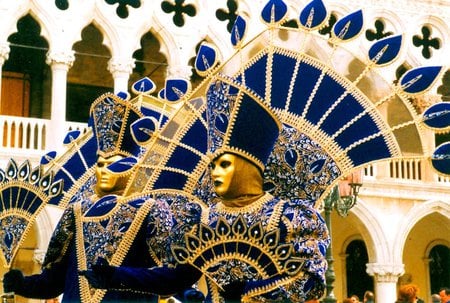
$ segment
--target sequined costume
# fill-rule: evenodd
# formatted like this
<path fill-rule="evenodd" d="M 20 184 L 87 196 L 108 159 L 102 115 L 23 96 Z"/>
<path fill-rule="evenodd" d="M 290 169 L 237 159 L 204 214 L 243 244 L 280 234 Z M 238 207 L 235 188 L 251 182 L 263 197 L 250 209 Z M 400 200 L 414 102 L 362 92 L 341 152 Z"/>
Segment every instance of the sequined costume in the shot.
<path fill-rule="evenodd" d="M 113 264 L 137 267 L 149 267 L 160 265 L 165 255 L 166 243 L 172 219 L 167 204 L 150 199 L 146 200 L 138 198 L 123 200 L 114 195 L 103 197 L 99 202 L 95 196 L 87 200 L 69 205 L 65 211 L 52 236 L 43 266 L 43 273 L 25 277 L 23 288 L 15 293 L 26 297 L 39 298 L 52 298 L 64 293 L 63 302 L 129 302 L 138 301 L 157 302 L 157 298 L 154 294 L 132 291 L 113 291 L 97 290 L 90 288 L 85 278 L 79 276 L 78 271 L 88 269 L 100 258 L 104 258 Z"/>
<path fill-rule="evenodd" d="M 143 150 L 139 143 L 139 134 L 131 136 L 131 125 L 138 120 L 145 118 L 138 103 L 107 93 L 96 99 L 91 106 L 89 126 L 91 126 L 96 143 L 97 161 L 95 167 L 95 194 L 73 194 L 51 238 L 41 273 L 24 277 L 19 270 L 13 269 L 4 276 L 3 283 L 6 290 L 30 298 L 54 298 L 63 293 L 63 302 L 114 302 L 157 301 L 157 294 L 124 290 L 118 291 L 113 290 L 107 291 L 92 288 L 82 273 L 100 262 L 107 262 L 116 266 L 147 267 L 161 266 L 166 261 L 169 244 L 169 233 L 173 223 L 171 210 L 166 202 L 153 199 L 143 193 L 124 195 L 124 188 Z M 84 188 L 83 178 L 76 180 L 80 189 Z M 64 167 L 68 172 L 78 167 Z"/>
<path fill-rule="evenodd" d="M 219 197 L 211 201 L 208 217 L 208 224 L 187 234 L 185 246 L 173 249 L 175 256 L 180 263 L 192 264 L 205 274 L 208 284 L 207 302 L 220 303 L 231 300 L 240 300 L 244 302 L 302 302 L 306 299 L 321 297 L 324 292 L 326 267 L 325 253 L 330 241 L 325 222 L 311 204 L 295 199 L 281 199 L 263 191 L 263 171 L 281 131 L 282 124 L 272 108 L 244 84 L 230 81 L 224 86 L 218 81 L 210 87 L 207 95 L 208 145 L 212 166 L 211 176 L 215 190 Z"/>
<path fill-rule="evenodd" d="M 209 226 L 215 229 L 221 220 L 225 219 L 229 226 L 236 226 L 236 222 L 243 219 L 247 228 L 261 224 L 263 235 L 275 230 L 279 231 L 278 245 L 285 243 L 292 243 L 295 251 L 293 256 L 306 260 L 302 268 L 303 274 L 290 281 L 286 280 L 281 280 L 274 285 L 276 279 L 265 278 L 261 276 L 261 270 L 249 264 L 258 264 L 260 255 L 246 255 L 246 262 L 240 262 L 238 256 L 217 262 L 214 266 L 210 266 L 206 275 L 211 278 L 208 283 L 209 291 L 209 299 L 213 302 L 223 302 L 217 284 L 223 286 L 232 285 L 237 281 L 249 281 L 244 287 L 244 297 L 247 302 L 292 302 L 301 302 L 305 298 L 321 297 L 323 293 L 325 284 L 324 277 L 327 264 L 324 258 L 325 252 L 329 242 L 328 232 L 322 218 L 314 208 L 302 203 L 296 203 L 278 199 L 267 193 L 262 197 L 247 206 L 236 208 L 228 207 L 220 202 L 211 206 L 209 216 Z M 287 284 L 278 285 L 282 281 Z"/>
<path fill-rule="evenodd" d="M 300 302 L 309 298 L 320 297 L 323 293 L 325 282 L 324 276 L 327 265 L 325 258 L 325 252 L 330 240 L 325 223 L 316 210 L 308 203 L 302 203 L 297 200 L 282 200 L 265 193 L 250 200 L 245 200 L 249 189 L 248 184 L 256 184 L 251 186 L 262 191 L 262 171 L 278 134 L 280 126 L 275 115 L 243 86 L 230 87 L 232 102 L 228 103 L 229 99 L 217 100 L 233 106 L 229 111 L 224 111 L 222 104 L 209 104 L 209 118 L 214 117 L 210 121 L 209 130 L 212 138 L 209 147 L 213 160 L 229 153 L 239 157 L 233 179 L 227 190 L 239 194 L 234 198 L 239 206 L 233 207 L 225 206 L 225 195 L 212 202 L 207 212 L 201 215 L 207 218 L 205 223 L 185 229 L 184 241 L 179 241 L 181 237 L 171 243 L 173 255 L 179 265 L 174 267 L 142 268 L 107 266 L 114 274 L 115 278 L 100 286 L 109 289 L 120 287 L 146 291 L 157 291 L 161 284 L 180 285 L 191 282 L 188 275 L 196 277 L 202 272 L 207 280 L 207 289 L 202 289 L 205 293 L 207 302 L 219 303 L 235 299 L 245 302 Z M 230 117 L 226 119 L 214 119 L 217 109 Z M 94 282 L 104 274 L 95 271 L 89 272 Z M 223 123 L 224 120 L 229 124 L 223 133 L 215 123 Z M 216 182 L 213 169 L 211 175 L 216 187 Z M 184 200 L 181 195 L 173 201 Z M 253 177 L 259 177 L 259 181 L 253 182 Z M 254 173 L 247 172 L 251 167 Z M 218 99 L 210 99 L 212 103 Z"/>
<path fill-rule="evenodd" d="M 327 265 L 324 257 L 329 241 L 328 231 L 322 218 L 316 210 L 305 203 L 296 203 L 278 199 L 267 193 L 256 201 L 245 207 L 239 208 L 226 207 L 221 201 L 212 206 L 209 211 L 208 223 L 188 231 L 184 248 L 171 243 L 175 256 L 179 251 L 184 257 L 178 257 L 179 264 L 175 267 L 171 266 L 148 268 L 138 268 L 129 266 L 109 267 L 113 270 L 115 278 L 107 282 L 104 288 L 131 288 L 137 291 L 150 291 L 164 294 L 188 287 L 204 273 L 207 283 L 206 298 L 205 302 L 231 302 L 222 297 L 225 292 L 237 292 L 244 302 L 302 302 L 306 298 L 322 297 L 325 285 L 325 272 Z M 295 272 L 274 274 L 278 271 L 293 271 Z M 299 268 L 292 270 L 293 265 L 298 264 Z M 272 268 L 285 266 L 285 270 Z M 285 258 L 281 250 L 286 248 Z M 257 246 L 256 242 L 265 243 Z M 198 256 L 195 251 L 201 252 Z"/>

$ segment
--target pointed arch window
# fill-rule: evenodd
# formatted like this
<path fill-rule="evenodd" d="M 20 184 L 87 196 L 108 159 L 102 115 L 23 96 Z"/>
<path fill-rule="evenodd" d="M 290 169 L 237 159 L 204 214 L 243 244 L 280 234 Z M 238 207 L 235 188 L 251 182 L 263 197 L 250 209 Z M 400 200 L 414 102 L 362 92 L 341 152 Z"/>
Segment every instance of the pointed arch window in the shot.
<path fill-rule="evenodd" d="M 431 250 L 429 254 L 429 269 L 430 279 L 431 293 L 439 293 L 440 288 L 446 286 L 450 285 L 450 270 L 449 272 L 450 264 L 450 248 L 444 245 L 435 245 Z"/>
<path fill-rule="evenodd" d="M 367 274 L 366 269 L 366 265 L 368 262 L 368 255 L 366 246 L 363 240 L 355 240 L 350 243 L 346 249 L 346 268 L 347 290 L 347 296 L 349 297 L 352 295 L 358 295 L 359 299 L 363 297 L 365 291 L 369 290 L 372 291 L 374 290 L 374 285 L 373 278 Z"/>

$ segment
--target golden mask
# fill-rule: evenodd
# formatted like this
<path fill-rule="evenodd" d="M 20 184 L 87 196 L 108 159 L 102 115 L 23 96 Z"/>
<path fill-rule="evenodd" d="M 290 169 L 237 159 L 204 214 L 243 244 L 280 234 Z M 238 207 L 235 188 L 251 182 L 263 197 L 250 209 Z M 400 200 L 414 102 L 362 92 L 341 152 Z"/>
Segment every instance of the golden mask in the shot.
<path fill-rule="evenodd" d="M 119 160 L 124 157 L 120 155 L 110 157 L 106 158 L 99 156 L 97 160 L 96 171 L 96 176 L 97 180 L 96 187 L 96 191 L 99 196 L 112 193 L 116 193 L 124 190 L 127 182 L 128 176 L 120 176 L 113 173 L 107 169 L 108 165 Z"/>
<path fill-rule="evenodd" d="M 260 170 L 256 165 L 240 156 L 229 153 L 225 153 L 214 159 L 211 164 L 211 175 L 216 193 L 225 200 L 231 200 L 243 197 L 256 196 L 263 194 L 262 185 L 262 176 Z"/>

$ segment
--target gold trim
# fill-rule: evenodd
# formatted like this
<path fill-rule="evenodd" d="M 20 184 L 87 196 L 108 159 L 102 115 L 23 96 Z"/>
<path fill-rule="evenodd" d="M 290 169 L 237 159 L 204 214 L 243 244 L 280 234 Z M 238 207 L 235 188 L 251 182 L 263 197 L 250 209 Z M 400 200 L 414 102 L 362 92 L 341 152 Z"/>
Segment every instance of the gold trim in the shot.
<path fill-rule="evenodd" d="M 126 233 L 123 236 L 116 251 L 112 256 L 110 263 L 113 266 L 120 266 L 129 250 L 143 222 L 148 214 L 153 203 L 152 204 L 148 199 L 139 209 L 136 214 L 135 217 Z M 85 253 L 83 229 L 83 222 L 87 222 L 90 220 L 84 220 L 84 217 L 81 211 L 81 203 L 76 203 L 74 206 L 76 229 L 76 244 L 78 271 L 87 270 L 86 256 Z M 106 293 L 106 290 L 100 289 L 95 289 L 92 296 L 91 293 L 91 289 L 86 278 L 82 276 L 78 276 L 80 295 L 83 302 L 88 302 L 93 303 L 100 302 Z M 158 259 L 153 252 L 150 252 L 152 258 L 159 267 L 163 263 Z M 130 200 L 125 200 L 117 203 L 117 205 L 128 202 Z M 112 209 L 116 211 L 116 206 Z M 103 219 L 108 216 L 102 216 Z M 112 211 L 107 214 L 112 214 Z"/>

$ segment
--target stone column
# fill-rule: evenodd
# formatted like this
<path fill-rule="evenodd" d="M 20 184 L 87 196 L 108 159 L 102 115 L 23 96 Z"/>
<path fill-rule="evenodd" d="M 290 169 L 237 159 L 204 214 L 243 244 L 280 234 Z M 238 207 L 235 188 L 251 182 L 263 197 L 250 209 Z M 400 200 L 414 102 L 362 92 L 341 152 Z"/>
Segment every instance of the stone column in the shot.
<path fill-rule="evenodd" d="M 121 91 L 126 92 L 128 91 L 128 85 L 129 77 L 132 72 L 135 65 L 135 59 L 131 58 L 132 59 L 125 59 L 114 57 L 108 62 L 108 69 L 113 76 L 114 82 L 114 93 L 117 93 Z"/>
<path fill-rule="evenodd" d="M 62 146 L 62 142 L 67 131 L 66 126 L 66 103 L 67 81 L 67 74 L 70 67 L 72 67 L 75 57 L 73 51 L 69 51 L 65 52 L 48 52 L 46 63 L 50 65 L 52 72 L 52 85 L 50 126 L 46 133 L 46 150 L 57 150 Z"/>
<path fill-rule="evenodd" d="M 2 74 L 2 68 L 6 60 L 8 60 L 10 51 L 10 48 L 8 43 L 2 43 L 0 46 L 0 74 L 1 76 Z M 2 103 L 1 96 L 2 78 L 0 75 L 0 111 L 1 111 L 1 101 Z"/>
<path fill-rule="evenodd" d="M 396 286 L 398 279 L 404 272 L 404 264 L 389 264 L 369 263 L 365 266 L 367 266 L 367 273 L 372 276 L 374 276 L 375 286 L 374 293 L 375 291 L 375 303 L 395 302 L 397 298 L 397 290 Z"/>

